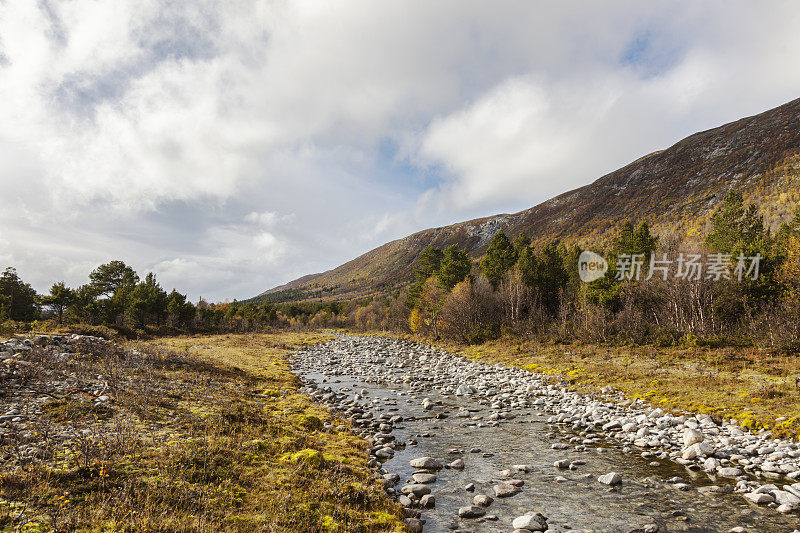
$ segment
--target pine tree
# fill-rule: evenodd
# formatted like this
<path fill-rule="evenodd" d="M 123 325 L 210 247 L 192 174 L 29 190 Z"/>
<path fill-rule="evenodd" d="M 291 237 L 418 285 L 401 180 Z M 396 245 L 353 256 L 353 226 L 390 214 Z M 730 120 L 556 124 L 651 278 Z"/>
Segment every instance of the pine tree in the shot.
<path fill-rule="evenodd" d="M 13 267 L 8 267 L 0 277 L 0 320 L 7 319 L 18 321 L 31 321 L 36 318 L 38 311 L 36 304 L 37 297 L 36 292 L 30 285 L 22 281 Z"/>
<path fill-rule="evenodd" d="M 745 207 L 742 195 L 736 191 L 731 191 L 725 197 L 718 208 L 714 212 L 711 218 L 712 229 L 705 239 L 706 245 L 720 252 L 729 253 L 742 250 L 758 250 L 763 248 L 769 237 L 763 225 L 763 218 L 759 216 L 755 204 Z"/>
<path fill-rule="evenodd" d="M 480 266 L 483 273 L 495 289 L 499 286 L 505 274 L 517 261 L 517 254 L 512 244 L 501 229 L 494 235 L 487 251 L 486 255 L 481 261 Z"/>
<path fill-rule="evenodd" d="M 63 324 L 63 316 L 66 309 L 72 304 L 75 299 L 75 292 L 71 289 L 67 287 L 63 281 L 51 285 L 50 294 L 42 298 L 42 303 L 46 306 L 50 307 L 57 315 L 59 324 Z"/>
<path fill-rule="evenodd" d="M 514 238 L 513 243 L 514 248 L 518 256 L 519 256 L 523 249 L 530 248 L 531 240 L 526 233 L 522 232 Z"/>
<path fill-rule="evenodd" d="M 457 284 L 464 280 L 470 274 L 472 263 L 465 251 L 460 249 L 455 243 L 445 249 L 443 258 L 438 269 L 437 276 L 443 288 L 449 291 Z"/>
<path fill-rule="evenodd" d="M 428 278 L 437 273 L 441 265 L 443 254 L 441 249 L 431 246 L 423 250 L 417 258 L 413 269 L 414 281 L 408 292 L 406 304 L 410 309 L 418 305 L 424 285 Z"/>

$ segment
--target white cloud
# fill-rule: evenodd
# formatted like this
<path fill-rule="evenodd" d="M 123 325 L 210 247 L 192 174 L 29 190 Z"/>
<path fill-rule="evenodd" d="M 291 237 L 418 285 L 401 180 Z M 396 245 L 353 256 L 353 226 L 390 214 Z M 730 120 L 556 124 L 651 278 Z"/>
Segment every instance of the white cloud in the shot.
<path fill-rule="evenodd" d="M 0 193 L 1 261 L 12 263 L 41 290 L 59 278 L 78 284 L 97 263 L 119 257 L 194 295 L 245 297 L 308 272 L 330 268 L 371 247 L 414 230 L 493 212 L 520 209 L 576 186 L 695 131 L 765 109 L 798 96 L 800 70 L 792 68 L 800 51 L 799 10 L 791 1 L 771 5 L 770 11 L 746 2 L 682 3 L 506 3 L 501 5 L 464 1 L 365 4 L 354 0 L 338 2 L 203 1 L 184 6 L 162 0 L 0 2 Z"/>

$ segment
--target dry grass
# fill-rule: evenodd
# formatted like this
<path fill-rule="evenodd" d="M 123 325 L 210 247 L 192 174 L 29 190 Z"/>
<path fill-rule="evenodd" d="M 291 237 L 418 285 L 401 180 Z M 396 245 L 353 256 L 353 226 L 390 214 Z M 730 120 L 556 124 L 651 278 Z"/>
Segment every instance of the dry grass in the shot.
<path fill-rule="evenodd" d="M 625 393 L 631 399 L 642 398 L 651 404 L 674 412 L 685 411 L 710 414 L 722 418 L 735 418 L 741 424 L 753 430 L 768 429 L 778 436 L 800 439 L 800 357 L 780 356 L 750 348 L 660 348 L 645 346 L 560 345 L 506 338 L 471 346 L 440 340 L 434 343 L 447 350 L 476 360 L 497 362 L 559 377 L 590 393 L 598 393 L 601 388 L 610 386 Z"/>
<path fill-rule="evenodd" d="M 88 430 L 68 446 L 54 446 L 50 457 L 18 472 L 4 472 L 0 480 L 0 530 L 16 530 L 19 513 L 29 517 L 21 531 L 260 531 L 291 532 L 354 531 L 371 532 L 403 530 L 397 511 L 366 468 L 365 442 L 348 432 L 324 428 L 325 422 L 334 422 L 329 413 L 297 393 L 297 383 L 285 360 L 288 348 L 319 342 L 329 338 L 319 334 L 288 333 L 263 335 L 230 335 L 165 339 L 132 345 L 143 355 L 138 359 L 129 357 L 110 366 L 99 353 L 85 365 L 85 372 L 102 372 L 116 379 L 118 390 L 113 412 L 102 417 L 81 402 L 64 400 L 49 402 L 45 418 L 52 424 L 63 423 Z"/>

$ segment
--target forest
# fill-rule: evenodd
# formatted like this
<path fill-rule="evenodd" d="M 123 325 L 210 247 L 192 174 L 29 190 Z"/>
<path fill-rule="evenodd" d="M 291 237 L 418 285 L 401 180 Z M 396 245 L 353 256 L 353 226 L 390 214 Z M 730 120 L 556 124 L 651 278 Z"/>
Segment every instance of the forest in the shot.
<path fill-rule="evenodd" d="M 181 333 L 260 331 L 282 329 L 350 328 L 363 331 L 387 330 L 476 344 L 505 335 L 563 343 L 577 341 L 598 343 L 667 346 L 725 345 L 766 347 L 786 354 L 800 351 L 800 210 L 775 232 L 769 232 L 755 205 L 746 205 L 741 195 L 731 191 L 714 211 L 708 232 L 702 242 L 690 241 L 677 234 L 654 236 L 645 220 L 624 222 L 613 242 L 600 243 L 590 250 L 606 259 L 609 268 L 603 277 L 587 283 L 580 279 L 578 266 L 583 248 L 556 240 L 537 249 L 524 233 L 511 239 L 500 230 L 493 237 L 485 255 L 476 262 L 455 244 L 443 250 L 429 246 L 416 260 L 412 279 L 405 289 L 361 300 L 320 302 L 191 302 L 175 288 L 168 293 L 150 272 L 142 280 L 133 268 L 118 260 L 99 266 L 89 274 L 87 283 L 74 289 L 56 281 L 47 294 L 39 294 L 10 266 L 0 277 L 0 317 L 6 330 L 40 329 L 45 325 L 130 338 Z"/>

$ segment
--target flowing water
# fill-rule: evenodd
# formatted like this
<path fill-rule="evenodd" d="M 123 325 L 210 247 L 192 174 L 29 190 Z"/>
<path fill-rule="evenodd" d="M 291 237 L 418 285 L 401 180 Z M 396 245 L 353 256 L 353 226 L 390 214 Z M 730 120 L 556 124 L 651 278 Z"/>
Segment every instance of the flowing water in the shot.
<path fill-rule="evenodd" d="M 297 363 L 296 372 L 307 381 L 352 396 L 366 388 L 365 400 L 371 402 L 374 415 L 385 413 L 405 417 L 391 432 L 400 443 L 416 440 L 417 444 L 399 448 L 393 458 L 383 464 L 385 471 L 402 476 L 397 488 L 410 481 L 415 469 L 409 466 L 409 460 L 428 455 L 448 463 L 460 457 L 467 463 L 464 470 L 444 469 L 437 472 L 438 478 L 430 487 L 435 498 L 435 509 L 422 509 L 425 533 L 459 530 L 478 532 L 512 531 L 511 520 L 529 511 L 539 512 L 547 517 L 550 531 L 591 531 L 628 532 L 654 524 L 662 531 L 727 531 L 735 527 L 745 527 L 747 531 L 770 532 L 791 532 L 800 525 L 797 514 L 782 515 L 771 509 L 750 504 L 738 494 L 707 493 L 697 488 L 715 483 L 721 485 L 731 481 L 711 480 L 704 472 L 695 472 L 667 460 L 659 460 L 660 466 L 650 466 L 653 459 L 623 452 L 617 444 L 607 443 L 578 452 L 572 445 L 563 450 L 551 449 L 552 444 L 565 443 L 577 435 L 568 428 L 548 424 L 546 414 L 533 408 L 520 410 L 515 418 L 503 421 L 495 427 L 484 423 L 491 411 L 470 397 L 442 396 L 435 390 L 421 390 L 417 387 L 348 375 L 328 375 L 311 360 Z M 471 505 L 474 494 L 495 495 L 491 487 L 504 478 L 500 471 L 521 464 L 529 465 L 530 472 L 516 472 L 512 477 L 524 480 L 521 492 L 508 498 L 495 498 L 485 517 L 476 519 L 458 518 L 458 508 Z M 598 482 L 597 477 L 613 470 L 623 476 L 623 485 L 611 488 Z M 574 470 L 555 468 L 554 462 L 563 459 L 586 461 Z M 692 487 L 686 491 L 676 489 L 666 480 L 678 476 Z M 427 411 L 420 405 L 425 396 L 438 404 L 435 410 Z M 399 372 L 397 368 L 385 368 L 371 374 Z M 465 491 L 467 483 L 475 483 L 475 492 Z M 437 413 L 447 413 L 447 419 L 436 419 Z"/>

